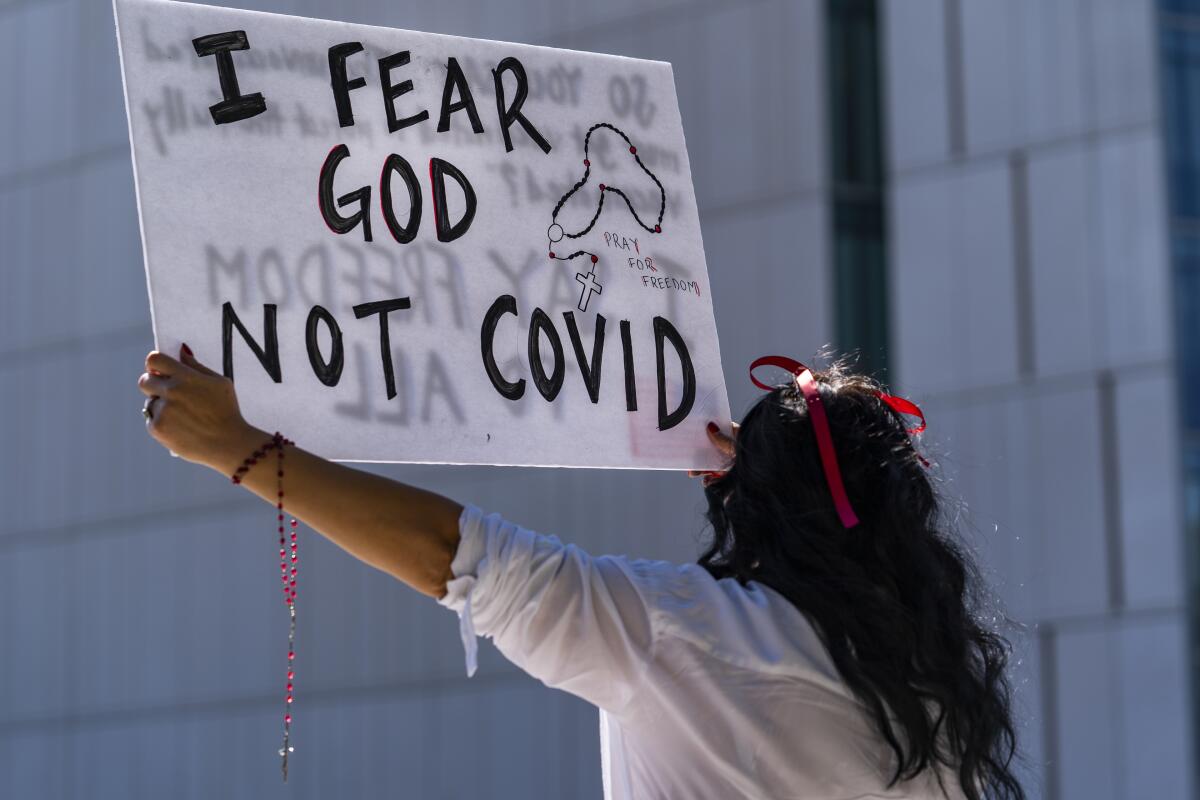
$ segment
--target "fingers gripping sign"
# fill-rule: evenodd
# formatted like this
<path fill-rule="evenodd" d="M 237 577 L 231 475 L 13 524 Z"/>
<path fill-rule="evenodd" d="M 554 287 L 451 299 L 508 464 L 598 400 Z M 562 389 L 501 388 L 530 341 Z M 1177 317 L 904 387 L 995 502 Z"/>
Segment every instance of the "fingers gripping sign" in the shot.
<path fill-rule="evenodd" d="M 159 351 L 150 351 L 145 362 L 146 371 L 138 378 L 138 387 L 148 398 L 145 410 L 147 430 L 153 438 L 176 455 L 191 461 L 211 465 L 226 443 L 242 434 L 248 426 L 241 414 L 232 380 L 202 364 L 184 343 L 179 360 Z"/>
<path fill-rule="evenodd" d="M 731 423 L 731 434 L 724 434 L 715 423 L 710 422 L 706 429 L 709 439 L 722 455 L 732 460 L 735 453 L 735 439 L 739 426 L 737 423 Z"/>
<path fill-rule="evenodd" d="M 738 423 L 731 423 L 731 434 L 724 434 L 715 422 L 709 422 L 706 429 L 709 440 L 718 451 L 731 463 L 735 454 L 735 439 L 739 427 Z M 702 486 L 707 486 L 723 474 L 719 472 L 700 470 L 688 470 L 688 477 L 702 477 Z"/>
<path fill-rule="evenodd" d="M 143 413 L 148 428 L 153 434 L 153 425 L 169 391 L 174 384 L 162 360 L 162 354 L 157 351 L 151 351 L 145 362 L 146 371 L 139 377 L 138 388 L 148 397 L 143 407 Z M 163 403 L 155 404 L 162 398 Z"/>

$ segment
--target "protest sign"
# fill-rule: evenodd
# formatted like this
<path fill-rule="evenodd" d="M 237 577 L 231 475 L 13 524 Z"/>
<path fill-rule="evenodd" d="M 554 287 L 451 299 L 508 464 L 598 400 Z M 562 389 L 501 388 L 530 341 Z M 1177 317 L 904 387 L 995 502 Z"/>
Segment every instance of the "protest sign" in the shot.
<path fill-rule="evenodd" d="M 302 447 L 333 460 L 654 468 L 715 468 L 721 462 L 703 434 L 706 421 L 730 419 L 690 169 L 669 63 L 156 0 L 114 0 L 155 345 L 173 356 L 185 340 L 199 359 L 234 379 L 245 418 L 262 428 L 282 430 Z"/>

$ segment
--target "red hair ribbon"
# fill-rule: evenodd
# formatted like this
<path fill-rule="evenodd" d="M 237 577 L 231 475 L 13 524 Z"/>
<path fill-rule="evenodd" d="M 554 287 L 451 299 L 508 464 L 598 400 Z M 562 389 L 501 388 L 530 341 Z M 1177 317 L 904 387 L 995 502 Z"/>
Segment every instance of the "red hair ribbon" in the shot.
<path fill-rule="evenodd" d="M 843 484 L 829 427 L 815 380 L 810 369 L 804 368 L 796 378 L 797 382 L 805 397 L 810 419 L 812 422 L 824 473 L 839 517 L 845 528 L 851 528 L 857 525 L 859 521 L 850 503 Z"/>
<path fill-rule="evenodd" d="M 759 381 L 754 375 L 754 370 L 763 366 L 774 366 L 784 369 L 797 376 L 807 368 L 804 364 L 788 357 L 775 355 L 761 357 L 752 362 L 749 368 L 751 381 L 759 388 L 765 391 L 770 391 L 774 388 Z M 926 428 L 926 420 L 920 408 L 909 400 L 882 392 L 877 392 L 879 399 L 900 414 L 917 417 L 921 420 L 920 425 L 910 428 L 906 428 L 906 432 L 913 435 L 923 432 Z"/>
<path fill-rule="evenodd" d="M 751 381 L 758 387 L 769 392 L 774 388 L 761 382 L 754 376 L 754 370 L 763 366 L 773 366 L 783 368 L 794 375 L 798 386 L 804 395 L 810 418 L 812 422 L 824 473 L 839 517 L 845 529 L 858 525 L 858 519 L 849 501 L 837 462 L 836 454 L 827 420 L 815 379 L 810 369 L 796 360 L 782 356 L 763 356 L 753 361 L 749 367 Z M 919 433 L 926 429 L 925 417 L 919 407 L 911 401 L 882 392 L 877 392 L 878 398 L 898 413 L 921 418 L 920 426 L 905 429 L 910 435 Z M 923 464 L 929 464 L 918 455 Z"/>

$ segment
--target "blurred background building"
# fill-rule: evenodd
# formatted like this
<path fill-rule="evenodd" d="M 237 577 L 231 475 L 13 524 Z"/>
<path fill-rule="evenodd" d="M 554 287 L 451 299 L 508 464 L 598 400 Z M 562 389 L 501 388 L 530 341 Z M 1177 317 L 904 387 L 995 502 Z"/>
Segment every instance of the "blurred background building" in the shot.
<path fill-rule="evenodd" d="M 444 0 L 432 2 L 244 0 L 242 7 L 672 61 L 699 199 L 732 404 L 739 416 L 757 395 L 744 371 L 752 357 L 774 351 L 808 359 L 823 344 L 861 353 L 862 363 L 925 406 L 931 423 L 925 438 L 960 529 L 978 550 L 1010 618 L 1019 660 L 1014 670 L 1031 798 L 1194 798 L 1196 657 L 1191 632 L 1200 596 L 1200 66 L 1200 2 L 1192 0 Z M 270 509 L 217 474 L 171 458 L 144 433 L 136 384 L 151 337 L 111 7 L 102 0 L 0 0 L 0 680 L 0 798 L 600 798 L 596 710 L 527 677 L 484 643 L 478 675 L 467 680 L 455 615 L 303 529 L 294 762 L 285 788 L 278 767 L 286 613 L 276 598 Z M 682 475 L 602 471 L 371 466 L 375 470 L 471 501 L 595 551 L 693 561 L 703 531 L 701 490 Z"/>

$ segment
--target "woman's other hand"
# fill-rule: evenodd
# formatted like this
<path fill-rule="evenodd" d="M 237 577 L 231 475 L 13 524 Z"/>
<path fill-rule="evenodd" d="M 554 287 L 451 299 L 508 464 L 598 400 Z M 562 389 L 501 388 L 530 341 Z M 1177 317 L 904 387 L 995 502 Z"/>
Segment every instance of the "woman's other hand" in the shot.
<path fill-rule="evenodd" d="M 158 351 L 150 351 L 145 362 L 146 371 L 138 378 L 138 388 L 150 398 L 150 416 L 146 421 L 147 430 L 154 439 L 184 459 L 230 474 L 237 465 L 227 463 L 232 458 L 236 461 L 263 441 L 267 435 L 251 427 L 241 415 L 232 380 L 200 363 L 184 343 L 178 360 Z"/>
<path fill-rule="evenodd" d="M 739 425 L 731 422 L 731 434 L 728 435 L 722 432 L 716 423 L 709 421 L 707 428 L 707 434 L 711 442 L 723 456 L 732 461 L 735 451 L 735 439 Z M 722 472 L 689 470 L 688 477 L 702 477 L 702 486 L 707 486 L 714 480 L 722 476 Z"/>

